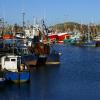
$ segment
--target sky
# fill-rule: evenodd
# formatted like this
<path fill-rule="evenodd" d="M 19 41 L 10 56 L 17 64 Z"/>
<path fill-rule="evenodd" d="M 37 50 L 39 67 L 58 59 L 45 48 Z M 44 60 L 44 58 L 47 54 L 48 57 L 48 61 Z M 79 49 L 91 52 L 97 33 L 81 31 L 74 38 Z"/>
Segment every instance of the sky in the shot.
<path fill-rule="evenodd" d="M 22 14 L 24 11 L 25 15 L 25 21 L 27 24 L 32 23 L 34 23 L 34 18 L 38 20 L 44 18 L 44 19 L 48 25 L 53 25 L 59 23 L 68 22 L 72 22 L 72 21 L 80 23 L 84 23 L 87 24 L 92 22 L 98 24 L 100 23 L 100 0 L 0 0 L 0 18 L 2 18 L 3 17 L 8 23 L 13 24 L 15 23 L 22 24 Z"/>

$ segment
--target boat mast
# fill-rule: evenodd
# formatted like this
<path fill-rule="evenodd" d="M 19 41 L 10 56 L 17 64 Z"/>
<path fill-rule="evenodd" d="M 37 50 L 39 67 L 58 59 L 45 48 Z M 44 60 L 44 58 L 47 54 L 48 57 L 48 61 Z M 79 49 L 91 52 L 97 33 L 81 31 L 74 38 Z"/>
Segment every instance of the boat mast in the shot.
<path fill-rule="evenodd" d="M 2 30 L 1 31 L 2 33 L 0 35 L 2 35 L 3 37 L 4 31 L 4 18 L 0 18 L 0 25 Z"/>
<path fill-rule="evenodd" d="M 90 39 L 91 30 L 90 27 L 90 23 L 88 26 L 88 35 L 87 33 L 88 37 L 87 35 L 88 41 L 88 42 L 92 41 Z"/>
<path fill-rule="evenodd" d="M 13 36 L 13 56 L 14 54 L 14 37 L 15 35 L 14 26 L 12 26 L 12 30 Z"/>
<path fill-rule="evenodd" d="M 22 13 L 23 23 L 22 21 L 23 25 L 23 32 L 25 28 L 25 12 Z"/>

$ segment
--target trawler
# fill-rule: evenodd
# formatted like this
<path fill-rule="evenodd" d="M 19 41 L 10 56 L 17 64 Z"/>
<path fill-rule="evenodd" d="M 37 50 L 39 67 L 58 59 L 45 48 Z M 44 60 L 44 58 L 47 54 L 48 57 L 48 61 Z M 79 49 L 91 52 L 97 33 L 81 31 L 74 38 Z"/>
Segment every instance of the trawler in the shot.
<path fill-rule="evenodd" d="M 30 72 L 28 66 L 26 64 L 22 63 L 21 58 L 21 56 L 14 55 L 12 54 L 13 55 L 9 54 L 11 55 L 6 55 L 2 57 L 1 58 L 1 68 L 4 72 L 4 79 L 5 77 L 6 81 L 10 81 L 15 83 L 19 83 L 28 82 L 30 79 Z"/>

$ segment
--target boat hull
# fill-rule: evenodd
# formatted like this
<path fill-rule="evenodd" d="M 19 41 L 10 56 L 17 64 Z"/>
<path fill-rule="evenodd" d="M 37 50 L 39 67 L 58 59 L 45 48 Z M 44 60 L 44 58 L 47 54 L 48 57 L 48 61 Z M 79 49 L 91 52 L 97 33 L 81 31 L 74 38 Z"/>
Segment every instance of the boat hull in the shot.
<path fill-rule="evenodd" d="M 48 38 L 50 39 L 50 43 L 54 43 L 57 42 L 57 34 L 52 34 L 48 35 Z"/>
<path fill-rule="evenodd" d="M 30 66 L 35 66 L 37 63 L 38 57 L 36 55 L 32 54 L 33 55 L 23 55 L 22 58 L 22 63 L 23 63 Z"/>
<path fill-rule="evenodd" d="M 5 73 L 5 77 L 7 81 L 10 81 L 16 83 L 21 83 L 28 82 L 30 79 L 30 72 L 28 71 L 22 71 L 18 72 L 6 71 Z"/>
<path fill-rule="evenodd" d="M 81 44 L 81 46 L 86 47 L 95 47 L 96 45 L 97 44 L 93 41 L 89 42 L 88 42 Z"/>
<path fill-rule="evenodd" d="M 37 66 L 40 65 L 45 65 L 47 57 L 46 55 L 39 55 L 38 57 Z"/>
<path fill-rule="evenodd" d="M 67 33 L 58 33 L 57 38 L 58 44 L 61 43 L 59 44 L 63 44 L 65 39 L 69 39 L 70 35 Z"/>
<path fill-rule="evenodd" d="M 52 53 L 48 55 L 46 62 L 47 65 L 51 65 L 51 64 L 55 65 L 56 64 L 60 64 L 60 62 L 59 53 Z"/>
<path fill-rule="evenodd" d="M 96 47 L 100 47 L 100 41 L 96 41 Z"/>

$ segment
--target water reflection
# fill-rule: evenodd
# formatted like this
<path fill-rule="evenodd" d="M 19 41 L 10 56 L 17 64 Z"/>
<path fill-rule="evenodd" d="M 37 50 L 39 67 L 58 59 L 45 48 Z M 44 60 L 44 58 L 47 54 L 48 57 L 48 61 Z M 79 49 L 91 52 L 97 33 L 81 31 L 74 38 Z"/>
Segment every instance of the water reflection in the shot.
<path fill-rule="evenodd" d="M 5 85 L 5 87 L 1 90 L 0 91 L 0 96 L 1 100 L 26 100 L 30 99 L 30 87 L 29 83 L 27 84 L 19 84 L 21 85 L 13 84 L 9 84 Z"/>

